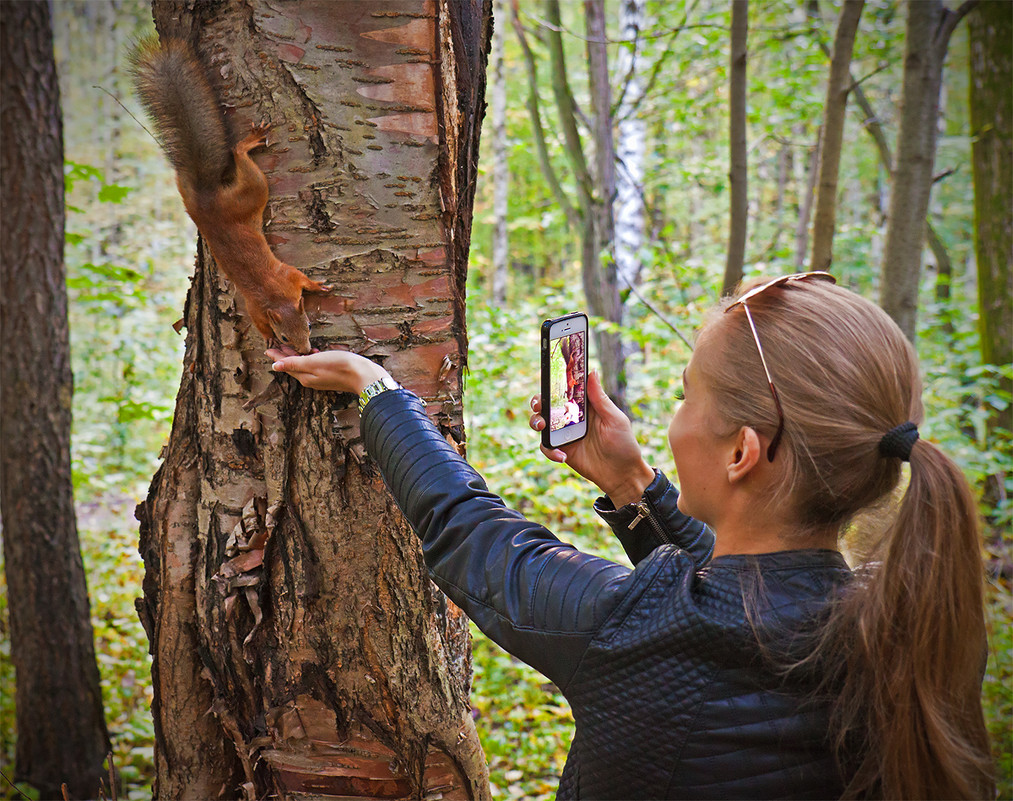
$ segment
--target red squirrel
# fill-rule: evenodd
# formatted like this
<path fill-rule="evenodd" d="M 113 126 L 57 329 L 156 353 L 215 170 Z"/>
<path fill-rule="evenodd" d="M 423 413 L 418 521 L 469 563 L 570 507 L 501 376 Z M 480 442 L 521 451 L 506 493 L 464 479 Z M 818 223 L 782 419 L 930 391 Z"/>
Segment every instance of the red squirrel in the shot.
<path fill-rule="evenodd" d="M 222 108 L 202 65 L 191 47 L 184 40 L 170 39 L 162 43 L 154 36 L 141 41 L 130 57 L 136 91 L 154 125 L 156 137 L 175 170 L 177 185 L 187 211 L 220 267 L 242 295 L 253 323 L 270 345 L 286 346 L 301 354 L 311 353 L 308 321 L 304 310 L 303 291 L 326 292 L 330 288 L 307 277 L 302 271 L 279 260 L 270 249 L 263 232 L 263 214 L 268 198 L 268 179 L 249 156 L 249 151 L 267 143 L 268 125 L 258 125 L 233 148 L 229 148 L 229 137 Z"/>

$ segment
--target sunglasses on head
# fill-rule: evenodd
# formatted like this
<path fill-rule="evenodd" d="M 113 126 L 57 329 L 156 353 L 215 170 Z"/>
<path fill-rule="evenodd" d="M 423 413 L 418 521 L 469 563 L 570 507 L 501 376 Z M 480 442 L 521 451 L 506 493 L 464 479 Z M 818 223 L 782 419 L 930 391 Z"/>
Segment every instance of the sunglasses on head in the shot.
<path fill-rule="evenodd" d="M 743 308 L 770 388 L 779 420 L 778 427 L 767 449 L 768 461 L 773 462 L 775 453 L 783 434 L 784 424 L 783 410 L 768 366 L 763 351 L 754 320 L 749 308 L 748 301 L 775 287 L 798 281 L 818 280 L 836 283 L 836 279 L 829 273 L 822 271 L 815 271 L 781 276 L 750 289 L 724 309 L 725 314 L 739 306 Z"/>

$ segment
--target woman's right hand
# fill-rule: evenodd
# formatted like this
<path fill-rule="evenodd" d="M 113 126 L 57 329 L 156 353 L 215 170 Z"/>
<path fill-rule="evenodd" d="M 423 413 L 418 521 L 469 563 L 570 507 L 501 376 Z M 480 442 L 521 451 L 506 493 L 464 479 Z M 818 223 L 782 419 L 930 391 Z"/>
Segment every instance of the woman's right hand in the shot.
<path fill-rule="evenodd" d="M 654 480 L 654 471 L 644 460 L 629 420 L 604 392 L 597 371 L 589 375 L 587 387 L 587 435 L 579 441 L 554 449 L 540 448 L 543 454 L 552 461 L 568 464 L 578 473 L 594 483 L 606 494 L 617 508 L 641 498 L 644 490 Z M 541 398 L 537 394 L 531 401 L 532 414 L 528 423 L 533 430 L 541 432 L 547 423 L 541 415 Z"/>

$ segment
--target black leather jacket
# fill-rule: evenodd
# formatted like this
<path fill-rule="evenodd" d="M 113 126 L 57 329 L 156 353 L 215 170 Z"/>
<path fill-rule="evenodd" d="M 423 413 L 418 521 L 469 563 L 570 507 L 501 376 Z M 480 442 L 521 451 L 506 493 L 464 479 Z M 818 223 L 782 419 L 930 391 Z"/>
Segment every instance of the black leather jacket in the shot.
<path fill-rule="evenodd" d="M 617 533 L 635 569 L 580 552 L 506 506 L 431 424 L 420 402 L 407 390 L 381 393 L 366 406 L 361 424 L 366 446 L 418 536 L 433 580 L 494 641 L 556 682 L 571 705 L 577 728 L 556 798 L 632 799 L 637 798 L 836 798 L 843 784 L 827 741 L 827 708 L 811 695 L 813 677 L 787 680 L 768 657 L 790 641 L 784 636 L 759 639 L 757 632 L 793 632 L 813 618 L 850 571 L 837 551 L 803 550 L 712 558 L 713 534 L 703 525 L 676 510 L 677 492 L 659 471 L 640 504 L 614 510 L 604 497 L 595 506 Z"/>

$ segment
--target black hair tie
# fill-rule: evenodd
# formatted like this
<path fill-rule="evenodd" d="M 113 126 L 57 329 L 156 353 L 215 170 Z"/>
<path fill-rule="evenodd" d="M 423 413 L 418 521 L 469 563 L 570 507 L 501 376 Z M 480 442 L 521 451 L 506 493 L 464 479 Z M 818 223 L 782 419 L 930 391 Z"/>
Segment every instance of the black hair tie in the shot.
<path fill-rule="evenodd" d="M 908 421 L 893 428 L 883 436 L 879 443 L 879 453 L 886 457 L 894 457 L 906 462 L 910 460 L 911 451 L 915 443 L 920 437 L 915 423 Z"/>

